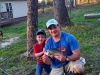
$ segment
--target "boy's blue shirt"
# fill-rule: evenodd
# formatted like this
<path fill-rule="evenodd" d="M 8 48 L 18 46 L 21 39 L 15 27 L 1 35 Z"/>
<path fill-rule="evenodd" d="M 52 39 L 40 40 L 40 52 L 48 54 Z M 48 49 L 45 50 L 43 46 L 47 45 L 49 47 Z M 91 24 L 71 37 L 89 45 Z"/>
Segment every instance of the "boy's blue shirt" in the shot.
<path fill-rule="evenodd" d="M 61 37 L 59 41 L 58 42 L 54 42 L 54 41 L 52 37 L 53 36 L 50 36 L 46 44 L 45 45 L 45 49 L 48 50 L 54 48 L 60 48 L 60 50 L 62 50 L 66 49 L 65 53 L 63 53 L 67 56 L 68 56 L 72 55 L 72 51 L 80 47 L 79 46 L 77 39 L 72 35 L 72 34 L 64 32 L 61 32 Z M 58 68 L 68 63 L 68 61 L 62 62 L 61 63 L 58 59 L 54 58 L 52 60 L 52 67 L 54 68 Z"/>

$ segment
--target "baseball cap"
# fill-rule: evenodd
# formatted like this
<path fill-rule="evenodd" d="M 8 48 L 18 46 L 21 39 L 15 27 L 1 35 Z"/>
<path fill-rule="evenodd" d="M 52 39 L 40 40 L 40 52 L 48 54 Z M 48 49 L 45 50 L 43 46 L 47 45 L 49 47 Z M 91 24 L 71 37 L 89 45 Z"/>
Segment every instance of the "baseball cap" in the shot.
<path fill-rule="evenodd" d="M 36 33 L 37 36 L 39 33 L 42 33 L 46 35 L 45 31 L 43 29 L 39 29 Z"/>
<path fill-rule="evenodd" d="M 58 25 L 58 23 L 55 19 L 51 19 L 47 21 L 46 26 L 47 28 L 52 25 Z"/>

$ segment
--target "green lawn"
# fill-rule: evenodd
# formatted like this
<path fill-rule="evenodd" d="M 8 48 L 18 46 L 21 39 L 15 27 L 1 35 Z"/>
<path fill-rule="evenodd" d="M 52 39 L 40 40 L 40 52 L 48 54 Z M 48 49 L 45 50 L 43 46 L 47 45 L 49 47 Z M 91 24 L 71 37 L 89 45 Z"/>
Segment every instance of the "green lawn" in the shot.
<path fill-rule="evenodd" d="M 80 44 L 81 55 L 86 59 L 86 63 L 85 68 L 86 75 L 98 75 L 100 71 L 100 20 L 97 18 L 89 19 L 85 19 L 84 16 L 85 13 L 89 13 L 98 12 L 100 13 L 100 4 L 91 6 L 83 7 L 79 7 L 72 9 L 69 13 L 71 21 L 76 25 L 72 26 L 68 26 L 64 28 L 62 28 L 62 30 L 73 34 L 78 40 L 78 41 Z M 27 42 L 26 35 L 26 29 L 27 25 L 26 21 L 23 21 L 23 22 L 9 26 L 7 26 L 0 28 L 0 30 L 2 30 L 4 34 L 3 40 L 6 39 L 15 37 L 19 37 L 19 38 L 18 42 L 8 46 L 0 49 L 0 68 L 4 69 L 4 70 L 10 74 L 15 75 L 26 75 L 33 69 L 35 69 L 35 59 L 33 60 L 29 60 L 25 57 L 20 57 L 19 55 L 25 52 L 26 52 L 26 47 L 27 45 L 26 40 Z M 42 28 L 46 30 L 45 25 L 46 21 L 52 18 L 53 18 L 53 13 L 48 13 L 44 14 L 40 14 L 38 18 L 38 27 L 39 29 Z M 0 75 L 5 75 L 1 70 L 0 71 Z M 47 31 L 48 37 L 49 35 Z M 51 7 L 50 10 L 51 12 Z"/>

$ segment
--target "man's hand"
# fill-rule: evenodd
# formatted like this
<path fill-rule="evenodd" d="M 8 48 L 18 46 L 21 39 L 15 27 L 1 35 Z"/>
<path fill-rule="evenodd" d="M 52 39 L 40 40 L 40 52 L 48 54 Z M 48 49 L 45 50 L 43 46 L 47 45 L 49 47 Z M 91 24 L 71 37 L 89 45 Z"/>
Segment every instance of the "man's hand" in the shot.
<path fill-rule="evenodd" d="M 62 62 L 64 62 L 66 60 L 66 56 L 62 54 L 56 53 L 54 55 L 55 58 Z"/>
<path fill-rule="evenodd" d="M 43 62 L 46 64 L 50 65 L 52 61 L 51 60 L 45 53 L 42 57 Z"/>

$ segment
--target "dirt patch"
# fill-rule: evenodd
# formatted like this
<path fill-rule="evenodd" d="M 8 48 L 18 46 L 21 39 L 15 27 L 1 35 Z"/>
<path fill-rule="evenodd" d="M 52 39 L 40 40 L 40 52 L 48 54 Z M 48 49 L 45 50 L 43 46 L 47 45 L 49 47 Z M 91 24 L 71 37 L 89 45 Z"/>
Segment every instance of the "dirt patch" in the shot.
<path fill-rule="evenodd" d="M 15 37 L 1 41 L 0 42 L 0 48 L 3 48 L 7 46 L 17 42 L 19 38 L 20 37 Z"/>

